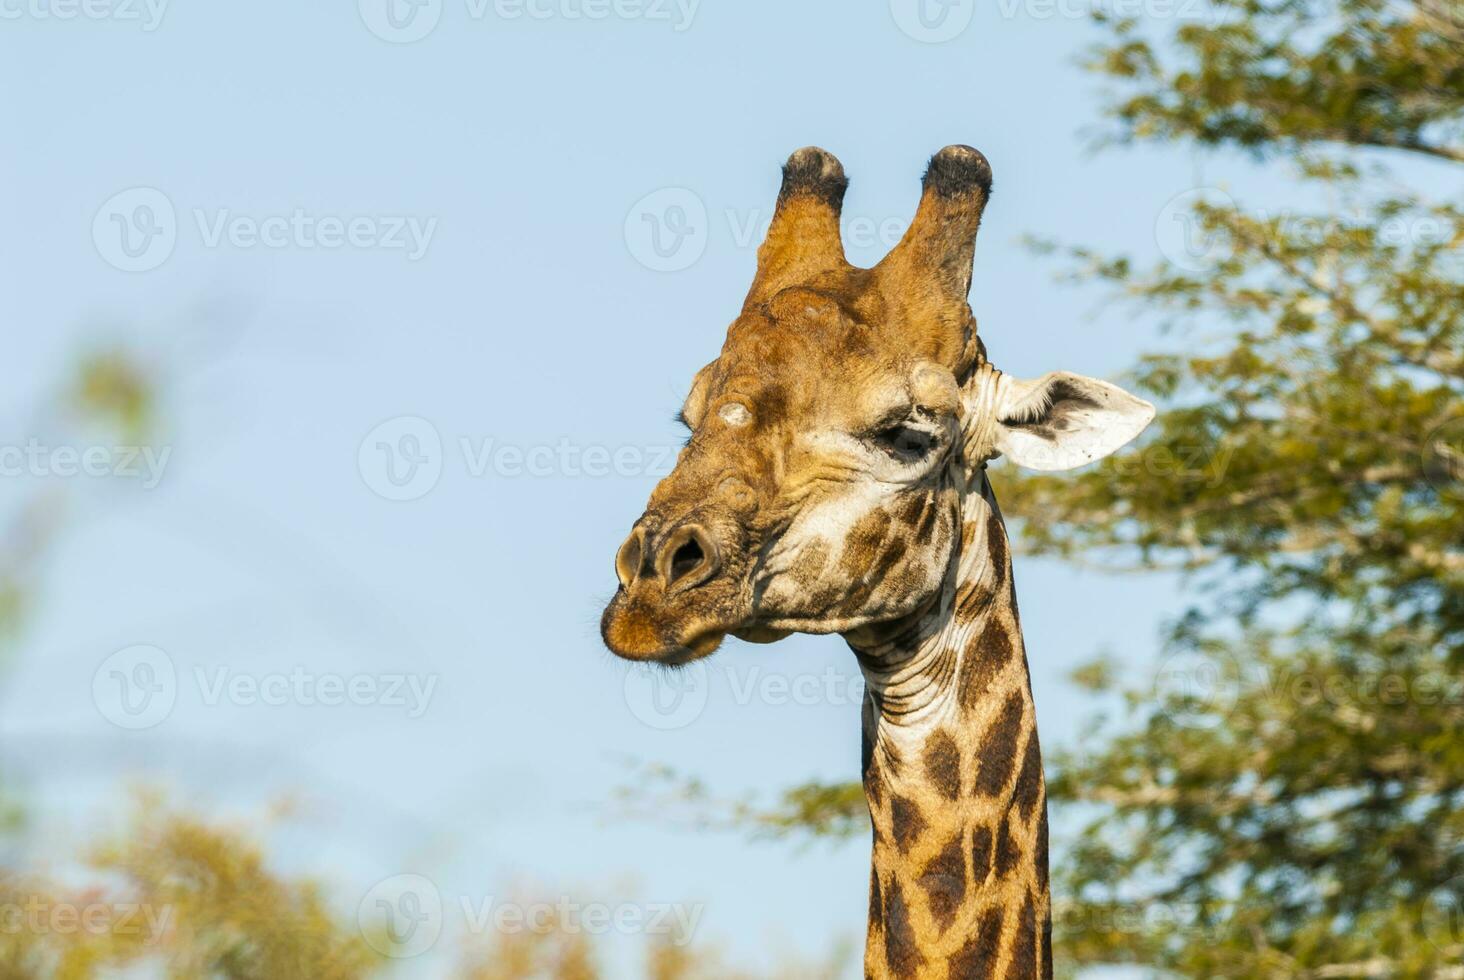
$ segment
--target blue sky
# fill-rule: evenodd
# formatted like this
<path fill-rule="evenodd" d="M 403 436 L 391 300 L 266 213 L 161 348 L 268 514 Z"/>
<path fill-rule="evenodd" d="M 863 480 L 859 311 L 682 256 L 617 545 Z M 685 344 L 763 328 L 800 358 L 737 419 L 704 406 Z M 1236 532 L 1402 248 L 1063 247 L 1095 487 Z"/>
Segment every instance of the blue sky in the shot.
<path fill-rule="evenodd" d="M 124 337 L 164 378 L 167 459 L 158 481 L 57 475 L 56 456 L 0 483 L 5 504 L 58 490 L 70 508 L 21 657 L 0 684 L 0 759 L 41 813 L 29 851 L 64 856 L 76 833 L 104 827 L 126 786 L 150 781 L 204 812 L 255 817 L 282 795 L 299 800 L 299 813 L 268 836 L 280 867 L 323 876 L 349 911 L 380 881 L 405 873 L 429 877 L 448 908 L 444 937 L 400 974 L 432 976 L 462 937 L 461 898 L 478 905 L 515 887 L 615 904 L 704 903 L 697 934 L 756 964 L 783 947 L 814 956 L 839 938 L 862 939 L 867 871 L 865 845 L 804 850 L 600 817 L 628 757 L 678 766 L 729 795 L 857 774 L 858 728 L 853 659 L 838 639 L 798 637 L 768 648 L 729 642 L 670 721 L 647 701 L 646 681 L 602 651 L 594 623 L 614 583 L 611 558 L 681 436 L 671 419 L 695 370 L 714 356 L 747 287 L 785 156 L 806 143 L 832 149 L 849 171 L 850 259 L 872 265 L 914 211 L 924 161 L 946 143 L 973 143 L 992 160 L 997 188 L 980 240 L 972 302 L 994 362 L 1019 376 L 1064 369 L 1113 378 L 1156 340 L 1151 326 L 1052 281 L 1057 267 L 1019 246 L 1022 235 L 1057 237 L 1155 260 L 1173 249 L 1172 199 L 1211 182 L 1279 200 L 1285 183 L 1246 164 L 1153 150 L 1089 154 L 1083 134 L 1098 125 L 1096 82 L 1074 65 L 1092 31 L 1071 7 L 1033 0 L 919 13 L 901 0 L 856 3 L 702 0 L 698 3 L 445 0 L 391 21 L 372 3 L 94 4 L 91 14 L 63 20 L 64 0 L 0 0 L 0 126 L 9 136 L 0 164 L 0 288 L 9 372 L 0 400 L 3 444 L 88 445 L 31 412 L 80 349 Z M 1148 681 L 1158 626 L 1182 601 L 1175 583 L 1019 560 L 1017 575 L 1045 745 L 1072 744 L 1091 705 L 1063 682 L 1071 667 L 1106 649 Z M 141 662 L 173 672 L 168 711 L 130 729 L 104 704 L 114 671 L 131 678 Z M 366 685 L 333 705 L 330 678 Z"/>

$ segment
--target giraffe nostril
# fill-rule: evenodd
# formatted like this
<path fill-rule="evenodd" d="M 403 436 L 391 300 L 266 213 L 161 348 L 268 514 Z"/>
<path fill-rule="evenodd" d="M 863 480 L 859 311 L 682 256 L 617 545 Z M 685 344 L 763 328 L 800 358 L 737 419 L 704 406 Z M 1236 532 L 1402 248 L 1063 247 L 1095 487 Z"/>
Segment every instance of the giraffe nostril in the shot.
<path fill-rule="evenodd" d="M 617 553 L 615 561 L 617 577 L 622 588 L 628 589 L 636 580 L 643 560 L 643 532 L 637 527 L 622 545 Z"/>
<path fill-rule="evenodd" d="M 684 525 L 672 534 L 663 545 L 656 569 L 665 581 L 668 589 L 681 589 L 694 587 L 708 580 L 720 566 L 719 552 L 707 531 L 696 525 Z"/>
<path fill-rule="evenodd" d="M 684 576 L 699 566 L 706 557 L 699 543 L 693 538 L 680 546 L 672 556 L 669 577 L 672 582 Z"/>

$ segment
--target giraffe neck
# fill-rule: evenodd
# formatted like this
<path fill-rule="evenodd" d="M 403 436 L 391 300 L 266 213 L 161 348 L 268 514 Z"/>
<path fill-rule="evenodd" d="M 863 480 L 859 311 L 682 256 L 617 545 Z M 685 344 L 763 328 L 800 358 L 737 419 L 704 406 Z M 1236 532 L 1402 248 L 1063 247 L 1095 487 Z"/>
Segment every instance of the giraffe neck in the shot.
<path fill-rule="evenodd" d="M 894 627 L 849 636 L 866 679 L 863 779 L 874 830 L 865 970 L 868 978 L 1030 978 L 1051 976 L 1046 799 L 1030 680 L 1018 619 L 1006 532 L 983 472 L 980 491 L 966 495 L 961 542 L 943 593 L 930 609 Z"/>

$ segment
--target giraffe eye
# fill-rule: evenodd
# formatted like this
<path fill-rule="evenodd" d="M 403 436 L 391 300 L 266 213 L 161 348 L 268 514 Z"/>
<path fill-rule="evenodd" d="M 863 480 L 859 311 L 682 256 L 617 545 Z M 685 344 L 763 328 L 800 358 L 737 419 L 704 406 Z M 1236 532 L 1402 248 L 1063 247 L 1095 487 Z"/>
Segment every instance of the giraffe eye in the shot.
<path fill-rule="evenodd" d="M 880 449 L 893 458 L 906 462 L 916 462 L 927 457 L 935 445 L 935 433 L 905 424 L 897 424 L 880 430 L 873 436 L 873 441 Z"/>

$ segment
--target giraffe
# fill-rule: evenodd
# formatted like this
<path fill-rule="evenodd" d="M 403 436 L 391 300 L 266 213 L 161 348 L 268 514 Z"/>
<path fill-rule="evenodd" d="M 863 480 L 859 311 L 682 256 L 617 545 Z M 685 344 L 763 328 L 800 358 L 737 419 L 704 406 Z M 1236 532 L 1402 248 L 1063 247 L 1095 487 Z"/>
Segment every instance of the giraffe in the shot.
<path fill-rule="evenodd" d="M 930 159 L 916 216 L 900 243 L 873 269 L 846 262 L 838 224 L 847 181 L 839 161 L 821 148 L 804 148 L 790 157 L 751 289 L 718 357 L 696 374 L 680 417 L 691 434 L 670 475 L 660 482 L 615 559 L 619 588 L 602 616 L 601 633 L 610 650 L 625 659 L 679 666 L 713 653 L 727 635 L 765 644 L 796 632 L 843 635 L 865 678 L 862 771 L 873 829 L 865 974 L 870 978 L 1051 977 L 1051 913 L 1045 788 L 1027 660 L 1021 634 L 1007 534 L 985 469 L 1001 454 L 1020 465 L 1046 471 L 1074 468 L 1107 455 L 1136 437 L 1154 417 L 1153 406 L 1106 382 L 1060 371 L 1025 382 L 992 367 L 968 303 L 977 230 L 991 193 L 990 163 L 970 146 L 950 146 Z"/>

